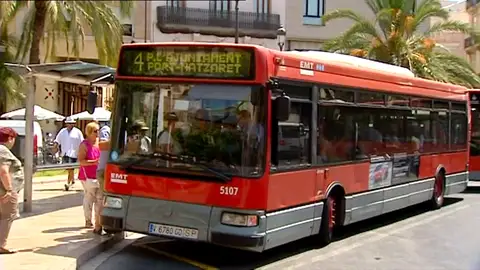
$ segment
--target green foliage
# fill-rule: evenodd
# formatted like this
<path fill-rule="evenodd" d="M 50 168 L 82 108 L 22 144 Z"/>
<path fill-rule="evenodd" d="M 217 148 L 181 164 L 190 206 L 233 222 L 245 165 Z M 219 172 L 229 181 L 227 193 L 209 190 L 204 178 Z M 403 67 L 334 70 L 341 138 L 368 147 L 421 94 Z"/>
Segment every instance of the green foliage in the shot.
<path fill-rule="evenodd" d="M 0 91 L 6 93 L 6 95 L 0 97 L 5 99 L 10 98 L 19 99 L 23 99 L 24 95 L 22 90 L 24 86 L 24 82 L 23 78 L 19 76 L 11 70 L 6 67 L 4 63 L 15 62 L 15 57 L 14 57 L 18 42 L 17 38 L 8 31 L 8 25 L 12 23 L 18 11 L 21 7 L 21 3 L 17 1 L 9 1 L 5 0 L 0 2 L 0 46 L 2 46 L 4 50 L 0 59 Z M 7 100 L 0 100 L 0 102 L 5 101 Z"/>
<path fill-rule="evenodd" d="M 439 0 L 425 0 L 420 3 L 414 0 L 364 0 L 375 16 L 375 20 L 369 20 L 353 11 L 346 9 L 335 10 L 323 16 L 323 21 L 328 22 L 336 19 L 345 18 L 353 21 L 352 27 L 339 36 L 326 42 L 324 49 L 329 51 L 357 56 L 407 68 L 420 77 L 438 81 L 457 84 L 472 88 L 480 86 L 480 78 L 465 60 L 452 54 L 441 45 L 436 43 L 434 38 L 436 34 L 448 31 L 458 32 L 475 35 L 472 28 L 466 23 L 450 20 L 448 10 L 443 9 Z M 424 31 L 419 27 L 425 23 L 430 26 Z M 432 25 L 428 23 L 433 19 L 439 22 Z"/>
<path fill-rule="evenodd" d="M 78 58 L 83 49 L 87 28 L 91 29 L 96 45 L 100 63 L 112 66 L 116 66 L 118 59 L 118 53 L 122 42 L 123 28 L 119 19 L 111 7 L 118 4 L 121 16 L 129 17 L 133 8 L 133 1 L 129 0 L 115 1 L 50 1 L 36 0 L 24 1 L 2 0 L 0 4 L 0 46 L 5 47 L 5 52 L 0 60 L 0 92 L 5 91 L 10 98 L 23 99 L 24 80 L 3 64 L 8 62 L 13 63 L 19 61 L 23 62 L 30 53 L 30 62 L 36 62 L 39 57 L 41 42 L 46 45 L 45 60 L 55 57 L 59 40 L 66 43 L 68 53 Z M 23 27 L 20 39 L 8 31 L 8 27 L 14 20 L 21 9 L 26 11 Z M 43 29 L 38 27 L 34 24 L 36 16 L 44 19 Z M 38 48 L 32 54 L 32 47 Z M 40 40 L 34 38 L 40 36 Z"/>
<path fill-rule="evenodd" d="M 74 55 L 77 59 L 83 49 L 87 27 L 91 29 L 96 45 L 99 59 L 101 64 L 112 66 L 116 66 L 120 47 L 122 43 L 123 28 L 117 16 L 110 7 L 119 3 L 121 16 L 130 16 L 133 5 L 133 1 L 129 0 L 115 1 L 52 1 L 32 0 L 30 1 L 15 1 L 24 3 L 22 5 L 27 8 L 27 13 L 23 26 L 24 27 L 19 44 L 17 54 L 17 58 L 24 60 L 30 52 L 32 47 L 38 46 L 34 37 L 41 36 L 40 42 L 46 43 L 46 49 L 45 62 L 48 58 L 55 57 L 59 39 L 66 43 L 68 53 Z M 44 29 L 39 29 L 35 24 L 35 19 L 36 15 L 45 20 Z M 38 58 L 38 55 L 34 55 L 33 58 Z"/>

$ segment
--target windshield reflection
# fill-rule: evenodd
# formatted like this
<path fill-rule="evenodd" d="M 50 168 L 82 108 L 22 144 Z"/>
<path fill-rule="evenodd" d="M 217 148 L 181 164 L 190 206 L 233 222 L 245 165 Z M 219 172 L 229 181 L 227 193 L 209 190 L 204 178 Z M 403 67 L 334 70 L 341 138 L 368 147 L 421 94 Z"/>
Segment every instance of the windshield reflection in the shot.
<path fill-rule="evenodd" d="M 136 165 L 146 169 L 177 168 L 181 170 L 199 170 L 199 166 L 183 162 L 175 162 L 163 159 L 145 158 L 145 154 L 164 153 L 192 158 L 206 166 L 226 174 L 256 177 L 263 173 L 265 156 L 265 117 L 264 94 L 259 87 L 227 85 L 199 84 L 156 84 L 132 82 L 117 82 L 118 100 L 113 125 L 114 133 L 112 161 L 119 163 L 129 160 L 143 158 L 142 162 L 136 162 Z"/>

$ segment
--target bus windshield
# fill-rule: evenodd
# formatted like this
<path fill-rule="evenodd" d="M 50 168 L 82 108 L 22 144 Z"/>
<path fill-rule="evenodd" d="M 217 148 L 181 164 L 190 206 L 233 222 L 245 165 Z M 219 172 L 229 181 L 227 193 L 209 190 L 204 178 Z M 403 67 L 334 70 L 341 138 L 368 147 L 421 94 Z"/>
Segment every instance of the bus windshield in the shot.
<path fill-rule="evenodd" d="M 135 164 L 135 169 L 173 172 L 177 174 L 192 174 L 199 171 L 207 171 L 229 176 L 257 177 L 263 174 L 265 165 L 265 125 L 266 113 L 265 92 L 262 87 L 239 85 L 202 84 L 167 84 L 118 81 L 117 86 L 117 102 L 113 122 L 113 130 L 111 162 L 121 165 Z"/>

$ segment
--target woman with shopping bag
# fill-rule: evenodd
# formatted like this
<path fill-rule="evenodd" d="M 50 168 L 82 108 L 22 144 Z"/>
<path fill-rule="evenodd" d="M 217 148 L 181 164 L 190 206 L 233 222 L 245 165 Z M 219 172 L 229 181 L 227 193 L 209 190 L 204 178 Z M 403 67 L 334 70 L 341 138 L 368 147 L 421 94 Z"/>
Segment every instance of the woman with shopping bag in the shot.
<path fill-rule="evenodd" d="M 85 226 L 88 228 L 94 227 L 93 233 L 102 234 L 102 228 L 100 222 L 100 217 L 103 200 L 103 194 L 100 189 L 101 188 L 97 179 L 96 174 L 100 153 L 98 138 L 99 126 L 96 122 L 92 122 L 87 125 L 85 131 L 86 139 L 79 145 L 78 158 L 80 165 L 78 178 L 81 182 L 84 190 L 83 206 L 85 218 Z M 94 213 L 92 218 L 92 212 Z"/>

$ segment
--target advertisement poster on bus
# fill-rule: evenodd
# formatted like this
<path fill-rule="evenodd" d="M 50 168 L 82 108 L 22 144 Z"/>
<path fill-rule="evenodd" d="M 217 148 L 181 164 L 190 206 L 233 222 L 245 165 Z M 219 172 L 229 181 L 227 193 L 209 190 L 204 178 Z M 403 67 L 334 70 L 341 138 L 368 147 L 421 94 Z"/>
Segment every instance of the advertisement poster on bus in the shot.
<path fill-rule="evenodd" d="M 395 185 L 408 182 L 413 181 L 418 179 L 419 157 L 418 155 L 409 155 L 406 153 L 396 153 L 393 157 L 393 169 L 391 185 Z"/>
<path fill-rule="evenodd" d="M 371 160 L 369 176 L 369 189 L 375 189 L 391 185 L 392 175 L 392 161 L 381 158 Z"/>

